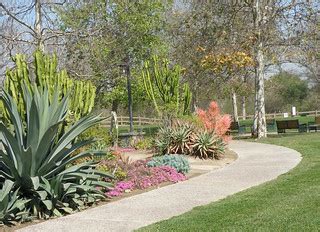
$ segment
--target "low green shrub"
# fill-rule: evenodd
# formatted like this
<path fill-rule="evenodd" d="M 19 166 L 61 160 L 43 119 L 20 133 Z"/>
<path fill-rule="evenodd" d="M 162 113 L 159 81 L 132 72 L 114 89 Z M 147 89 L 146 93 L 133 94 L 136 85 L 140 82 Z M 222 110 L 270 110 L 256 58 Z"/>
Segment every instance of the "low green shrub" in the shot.
<path fill-rule="evenodd" d="M 153 148 L 154 144 L 154 139 L 150 137 L 146 137 L 146 138 L 141 139 L 134 144 L 134 148 L 138 150 L 148 150 Z"/>
<path fill-rule="evenodd" d="M 108 129 L 99 125 L 97 125 L 93 127 L 84 132 L 83 134 L 79 136 L 79 140 L 84 140 L 93 138 L 97 140 L 91 144 L 89 148 L 95 150 L 106 150 L 106 148 L 111 146 L 112 144 L 112 137 L 109 133 Z"/>
<path fill-rule="evenodd" d="M 147 166 L 151 167 L 168 166 L 169 166 L 176 169 L 177 171 L 184 174 L 189 172 L 190 170 L 190 165 L 188 161 L 185 157 L 181 155 L 175 154 L 169 155 L 171 154 L 165 154 L 167 155 L 154 157 L 149 161 L 147 162 Z"/>

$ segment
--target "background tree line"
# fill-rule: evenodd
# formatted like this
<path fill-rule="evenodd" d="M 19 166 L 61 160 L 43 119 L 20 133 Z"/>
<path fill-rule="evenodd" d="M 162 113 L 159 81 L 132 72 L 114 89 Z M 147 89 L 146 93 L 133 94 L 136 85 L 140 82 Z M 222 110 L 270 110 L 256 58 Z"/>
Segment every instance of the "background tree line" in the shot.
<path fill-rule="evenodd" d="M 168 59 L 171 66 L 178 65 L 182 67 L 181 83 L 189 83 L 192 94 L 192 110 L 205 106 L 213 99 L 218 101 L 224 111 L 233 115 L 235 120 L 241 115 L 255 114 L 255 136 L 262 137 L 266 135 L 265 114 L 281 111 L 288 111 L 291 105 L 297 106 L 299 110 L 318 110 L 320 81 L 319 74 L 319 3 L 315 1 L 254 0 L 238 1 L 212 1 L 208 2 L 186 1 L 156 1 L 84 0 L 45 0 L 13 1 L 5 0 L 0 2 L 1 77 L 4 77 L 5 67 L 10 65 L 10 59 L 15 53 L 22 52 L 31 55 L 36 48 L 49 52 L 57 52 L 61 66 L 66 67 L 70 75 L 77 79 L 93 81 L 97 87 L 97 95 L 96 110 L 114 110 L 127 115 L 128 99 L 127 88 L 128 84 L 127 75 L 129 71 L 132 90 L 132 106 L 134 115 L 157 115 L 150 100 L 146 94 L 141 73 L 145 61 L 150 60 L 153 55 Z"/>

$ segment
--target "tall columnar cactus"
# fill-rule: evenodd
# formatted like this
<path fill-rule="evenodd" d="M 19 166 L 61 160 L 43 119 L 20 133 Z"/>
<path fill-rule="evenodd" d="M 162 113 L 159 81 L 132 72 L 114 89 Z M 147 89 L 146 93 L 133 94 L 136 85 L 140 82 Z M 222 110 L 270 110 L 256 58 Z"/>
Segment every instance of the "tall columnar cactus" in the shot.
<path fill-rule="evenodd" d="M 183 104 L 184 102 L 183 109 L 183 114 L 186 115 L 190 114 L 190 110 L 192 95 L 192 93 L 191 93 L 189 85 L 185 83 L 183 87 Z"/>
<path fill-rule="evenodd" d="M 71 122 L 74 118 L 77 120 L 91 112 L 94 104 L 96 88 L 90 81 L 83 82 L 85 81 L 74 80 L 69 77 L 66 70 L 59 71 L 57 68 L 57 56 L 46 55 L 39 51 L 36 51 L 34 55 L 34 75 L 30 74 L 29 71 L 25 56 L 21 54 L 17 54 L 14 59 L 15 67 L 6 71 L 6 78 L 4 83 L 4 87 L 18 104 L 19 113 L 25 116 L 25 111 L 23 103 L 23 98 L 22 83 L 26 83 L 30 91 L 32 83 L 36 83 L 36 86 L 48 89 L 50 100 L 52 100 L 55 89 L 59 89 L 59 98 L 61 99 L 69 93 L 70 94 L 69 109 Z M 6 117 L 5 111 L 2 116 Z"/>
<path fill-rule="evenodd" d="M 143 68 L 142 75 L 144 83 L 144 87 L 148 97 L 153 101 L 156 110 L 159 116 L 162 116 L 160 108 L 162 107 L 165 111 L 174 111 L 176 115 L 180 113 L 186 114 L 188 111 L 186 107 L 190 107 L 191 97 L 190 90 L 188 84 L 185 84 L 183 88 L 183 99 L 181 99 L 180 94 L 181 71 L 181 67 L 177 65 L 170 67 L 167 59 L 160 60 L 157 56 L 154 56 L 151 61 L 146 61 Z M 184 109 L 180 110 L 180 104 L 182 100 Z"/>

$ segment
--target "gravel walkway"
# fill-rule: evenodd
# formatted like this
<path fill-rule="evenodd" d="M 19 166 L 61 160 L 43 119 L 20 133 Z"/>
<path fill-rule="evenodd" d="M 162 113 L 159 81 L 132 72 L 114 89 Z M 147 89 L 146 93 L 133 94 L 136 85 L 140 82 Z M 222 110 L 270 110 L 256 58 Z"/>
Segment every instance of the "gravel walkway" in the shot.
<path fill-rule="evenodd" d="M 194 207 L 207 204 L 211 202 L 219 200 L 238 192 L 271 180 L 295 167 L 301 160 L 301 154 L 288 148 L 273 145 L 236 141 L 230 143 L 230 148 L 238 154 L 238 159 L 233 163 L 223 168 L 212 171 L 208 173 L 177 184 L 171 185 L 94 208 L 86 210 L 82 212 L 37 224 L 18 230 L 22 232 L 73 232 L 88 231 L 92 232 L 101 231 L 130 231 L 181 214 L 190 210 Z"/>

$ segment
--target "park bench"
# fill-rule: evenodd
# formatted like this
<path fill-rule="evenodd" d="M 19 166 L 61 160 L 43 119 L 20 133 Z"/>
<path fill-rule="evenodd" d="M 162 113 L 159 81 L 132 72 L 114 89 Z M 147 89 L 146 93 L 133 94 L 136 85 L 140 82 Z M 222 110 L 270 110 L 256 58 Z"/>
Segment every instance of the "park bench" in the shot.
<path fill-rule="evenodd" d="M 307 124 L 299 124 L 299 120 L 283 120 L 279 121 L 276 121 L 278 133 L 285 133 L 286 131 L 286 129 L 296 129 L 300 132 L 307 132 Z"/>
<path fill-rule="evenodd" d="M 267 129 L 267 131 L 272 131 L 270 130 L 275 131 L 276 129 L 276 120 L 274 119 L 266 119 Z"/>
<path fill-rule="evenodd" d="M 231 124 L 229 128 L 229 132 L 228 130 L 227 134 L 231 134 L 231 132 L 237 132 L 239 134 L 244 134 L 246 131 L 246 126 L 244 125 L 240 125 L 239 122 L 234 121 L 232 122 L 231 123 Z"/>
<path fill-rule="evenodd" d="M 308 125 L 309 131 L 314 130 L 316 133 L 317 131 L 320 127 L 320 116 L 316 116 L 315 118 L 315 122 L 308 123 Z"/>

